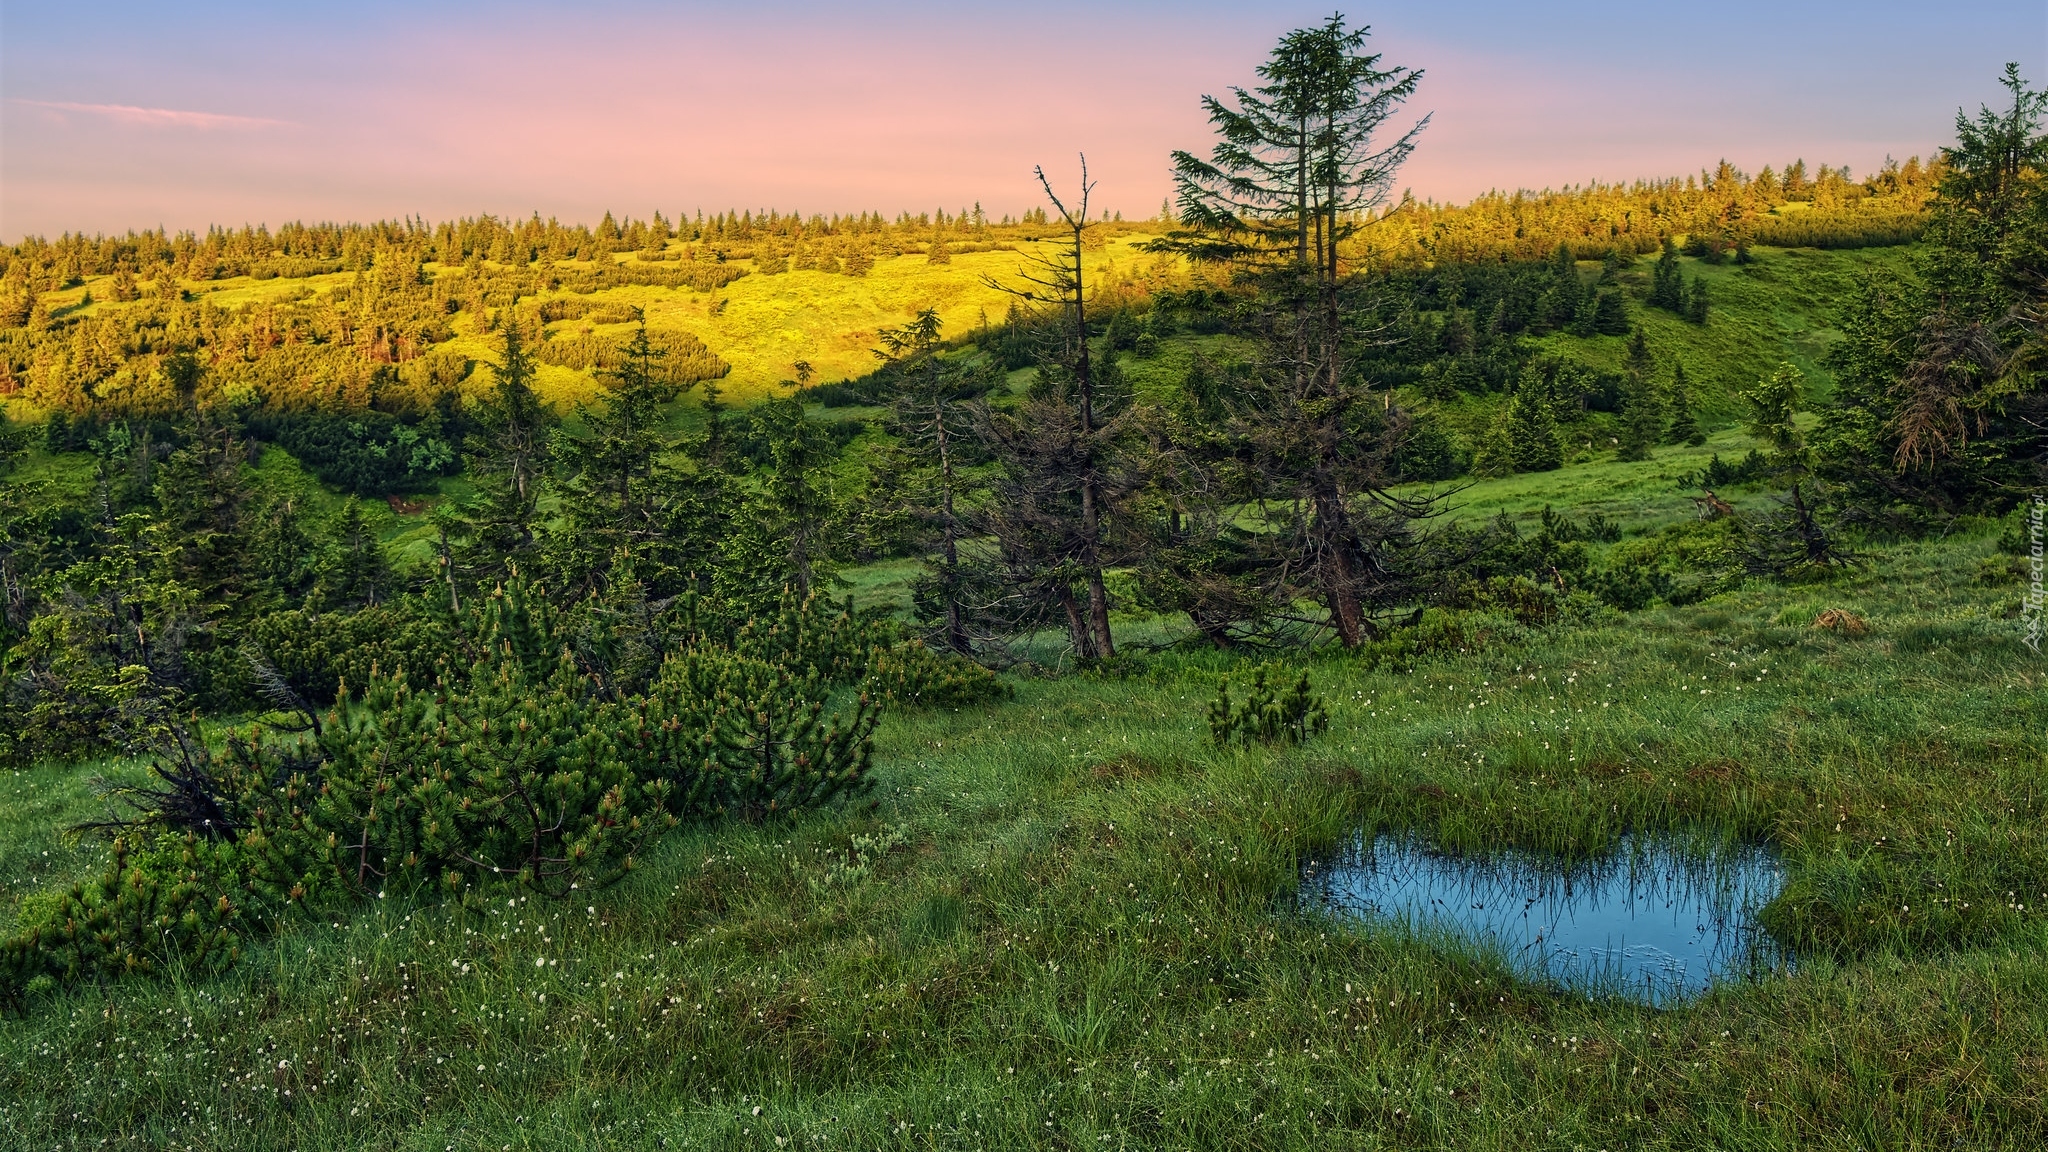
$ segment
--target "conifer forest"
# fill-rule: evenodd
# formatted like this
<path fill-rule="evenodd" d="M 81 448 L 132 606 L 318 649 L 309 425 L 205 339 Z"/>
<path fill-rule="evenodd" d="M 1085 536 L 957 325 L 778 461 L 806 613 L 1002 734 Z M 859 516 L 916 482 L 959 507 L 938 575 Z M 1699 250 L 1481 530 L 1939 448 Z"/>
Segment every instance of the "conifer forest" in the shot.
<path fill-rule="evenodd" d="M 2048 92 L 2014 66 L 1934 151 L 1857 173 L 1819 157 L 1439 202 L 1404 195 L 1403 163 L 1432 146 L 1412 63 L 1339 15 L 1281 35 L 1246 88 L 1190 75 L 1210 131 L 1166 155 L 1175 193 L 1144 219 L 1101 207 L 1116 174 L 1044 156 L 1025 211 L 624 210 L 591 223 L 493 215 L 27 236 L 0 251 L 0 1147 L 27 1149 L 1271 1148 L 2008 1149 L 2048 1147 L 2048 669 L 2039 656 L 2048 402 Z M 1587 953 L 1516 931 L 1619 877 L 1626 910 L 1573 904 L 1559 924 L 1628 922 Z M 1405 904 L 1396 859 L 1494 892 L 1472 897 Z M 1653 948 L 1622 942 L 1696 890 L 1720 894 Z M 1748 859 L 1767 890 L 1737 899 L 1724 876 Z M 1520 910 L 1481 932 L 1490 899 Z"/>

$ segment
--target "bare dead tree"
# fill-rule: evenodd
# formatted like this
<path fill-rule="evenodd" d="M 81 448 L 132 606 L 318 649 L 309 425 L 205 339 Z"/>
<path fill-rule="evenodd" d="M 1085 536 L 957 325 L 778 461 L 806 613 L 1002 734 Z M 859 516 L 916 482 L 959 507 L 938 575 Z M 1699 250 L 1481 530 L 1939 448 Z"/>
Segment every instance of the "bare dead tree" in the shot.
<path fill-rule="evenodd" d="M 1071 453 L 1070 478 L 1078 494 L 1078 526 L 1072 574 L 1086 585 L 1086 614 L 1076 635 L 1077 648 L 1086 656 L 1114 658 L 1115 648 L 1108 617 L 1109 603 L 1104 578 L 1103 518 L 1104 514 L 1102 427 L 1097 410 L 1097 376 L 1086 327 L 1088 298 L 1084 259 L 1093 187 L 1083 153 L 1078 194 L 1072 205 L 1059 197 L 1041 165 L 1033 171 L 1066 231 L 1056 256 L 1037 258 L 1020 271 L 1021 284 L 987 279 L 987 283 L 1038 309 L 1055 310 L 1061 318 L 1059 339 L 1050 353 L 1051 367 L 1070 375 L 1074 425 L 1068 448 Z"/>

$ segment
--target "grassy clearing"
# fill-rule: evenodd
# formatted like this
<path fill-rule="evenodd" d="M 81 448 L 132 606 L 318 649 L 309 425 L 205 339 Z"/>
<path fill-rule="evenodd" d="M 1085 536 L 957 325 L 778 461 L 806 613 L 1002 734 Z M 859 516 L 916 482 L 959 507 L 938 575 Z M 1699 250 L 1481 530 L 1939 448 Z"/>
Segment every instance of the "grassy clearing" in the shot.
<path fill-rule="evenodd" d="M 1809 402 L 1819 403 L 1832 391 L 1832 376 L 1821 360 L 1839 336 L 1836 314 L 1862 276 L 1871 272 L 1898 274 L 1906 268 L 1912 248 L 1893 247 L 1843 250 L 1755 248 L 1755 263 L 1710 265 L 1690 257 L 1679 258 L 1685 277 L 1706 280 L 1711 303 L 1708 324 L 1694 325 L 1669 312 L 1646 307 L 1634 309 L 1652 347 L 1668 364 L 1671 357 L 1684 361 L 1695 391 L 1695 409 L 1707 426 L 1740 418 L 1747 411 L 1738 394 L 1786 360 L 1796 364 L 1809 379 Z M 1587 363 L 1618 371 L 1623 367 L 1627 338 L 1617 336 L 1581 338 L 1558 332 L 1539 342 Z M 1646 292 L 1653 258 L 1644 258 L 1620 277 L 1622 283 Z"/>
<path fill-rule="evenodd" d="M 348 920 L 294 927 L 223 977 L 136 981 L 45 998 L 0 1026 L 0 1130 L 9 1146 L 269 1148 L 1024 1147 L 2036 1147 L 2048 1139 L 2048 916 L 2043 673 L 2009 617 L 2020 591 L 1982 534 L 1887 550 L 1836 583 L 1789 588 L 1753 584 L 1696 606 L 1529 632 L 1505 626 L 1454 651 L 1376 666 L 1335 655 L 1312 663 L 1333 718 L 1329 735 L 1293 751 L 1218 752 L 1207 745 L 1200 709 L 1232 665 L 1220 656 L 1158 656 L 1129 678 L 1021 682 L 1016 701 L 989 710 L 895 718 L 884 726 L 875 802 L 804 821 L 675 836 L 625 884 L 563 905 L 512 896 L 463 910 L 382 900 Z M 1412 829 L 1449 848 L 1522 847 L 1569 856 L 1599 851 L 1625 829 L 1659 829 L 1773 844 L 1791 864 L 1788 893 L 1767 912 L 1774 931 L 1809 947 L 1795 976 L 1717 992 L 1672 1012 L 1574 999 L 1516 981 L 1483 959 L 1294 906 L 1296 867 L 1360 827 Z M 45 768 L 7 778 L 0 794 L 10 876 L 77 804 L 86 769 Z M 1810 628 L 1822 607 L 1845 607 L 1871 621 L 1863 638 Z M 1470 496 L 1505 506 L 1537 497 L 1509 481 Z"/>

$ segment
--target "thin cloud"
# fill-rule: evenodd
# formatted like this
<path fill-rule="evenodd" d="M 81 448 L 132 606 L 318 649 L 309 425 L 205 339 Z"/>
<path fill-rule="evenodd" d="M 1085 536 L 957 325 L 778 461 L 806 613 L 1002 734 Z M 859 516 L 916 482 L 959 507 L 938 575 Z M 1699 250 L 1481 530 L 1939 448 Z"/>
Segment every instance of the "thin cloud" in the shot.
<path fill-rule="evenodd" d="M 110 104 L 48 101 L 14 98 L 11 103 L 63 112 L 69 112 L 100 116 L 123 123 L 146 126 L 164 126 L 206 129 L 229 128 L 252 128 L 290 126 L 292 122 L 267 118 L 174 109 Z"/>

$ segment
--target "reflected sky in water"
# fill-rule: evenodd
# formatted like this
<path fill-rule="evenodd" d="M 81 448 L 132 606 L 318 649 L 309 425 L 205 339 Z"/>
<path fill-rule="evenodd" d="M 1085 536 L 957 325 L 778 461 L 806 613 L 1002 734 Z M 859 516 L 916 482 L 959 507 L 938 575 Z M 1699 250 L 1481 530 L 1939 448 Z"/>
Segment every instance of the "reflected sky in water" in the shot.
<path fill-rule="evenodd" d="M 1423 934 L 1450 933 L 1497 953 L 1520 975 L 1589 994 L 1609 994 L 1661 1006 L 1697 995 L 1717 982 L 1754 976 L 1784 963 L 1755 922 L 1755 913 L 1783 887 L 1784 867 L 1768 852 L 1751 846 L 1707 857 L 1686 851 L 1669 838 L 1625 836 L 1611 855 L 1567 868 L 1524 853 L 1503 853 L 1481 858 L 1433 853 L 1411 838 L 1383 836 L 1369 843 L 1362 838 L 1337 859 L 1312 862 L 1305 877 L 1304 896 L 1347 914 L 1373 921 L 1398 923 Z"/>

